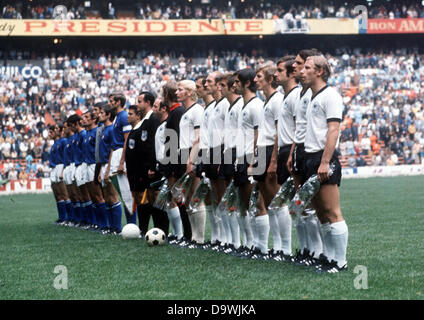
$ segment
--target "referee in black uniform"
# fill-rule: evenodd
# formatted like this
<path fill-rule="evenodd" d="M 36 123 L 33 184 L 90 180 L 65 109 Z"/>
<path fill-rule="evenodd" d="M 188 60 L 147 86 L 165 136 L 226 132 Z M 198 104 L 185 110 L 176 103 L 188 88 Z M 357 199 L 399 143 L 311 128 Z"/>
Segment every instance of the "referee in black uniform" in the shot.
<path fill-rule="evenodd" d="M 146 204 L 142 204 L 143 194 L 147 188 L 147 197 L 151 199 L 154 198 L 150 185 L 153 182 L 159 180 L 159 175 L 156 171 L 155 140 L 155 133 L 160 123 L 153 113 L 152 106 L 155 98 L 150 94 L 153 101 L 150 98 L 147 103 L 144 99 L 147 93 L 139 96 L 138 101 L 138 105 L 130 105 L 128 115 L 128 121 L 133 127 L 128 136 L 125 154 L 127 173 L 130 189 L 137 207 L 140 229 L 143 235 L 148 231 L 149 220 L 153 212 L 152 207 L 152 203 Z M 157 222 L 153 214 L 155 227 Z"/>

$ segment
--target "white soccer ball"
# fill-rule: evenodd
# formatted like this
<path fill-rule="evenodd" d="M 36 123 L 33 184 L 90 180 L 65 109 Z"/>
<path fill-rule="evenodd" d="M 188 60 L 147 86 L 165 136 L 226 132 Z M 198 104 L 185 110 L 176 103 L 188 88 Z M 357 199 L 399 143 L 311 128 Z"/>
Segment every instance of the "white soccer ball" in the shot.
<path fill-rule="evenodd" d="M 135 224 L 129 223 L 124 226 L 122 230 L 122 238 L 125 239 L 136 239 L 140 238 L 140 231 L 139 227 Z"/>
<path fill-rule="evenodd" d="M 161 245 L 165 243 L 166 236 L 163 230 L 162 230 L 158 228 L 152 228 L 146 233 L 145 238 L 146 241 L 149 246 L 156 246 Z"/>

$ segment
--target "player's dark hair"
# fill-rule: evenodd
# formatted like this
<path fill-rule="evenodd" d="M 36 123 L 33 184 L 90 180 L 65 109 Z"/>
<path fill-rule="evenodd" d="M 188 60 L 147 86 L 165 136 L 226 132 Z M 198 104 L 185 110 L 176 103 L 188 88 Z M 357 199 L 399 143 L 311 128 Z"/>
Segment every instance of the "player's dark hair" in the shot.
<path fill-rule="evenodd" d="M 177 97 L 176 93 L 177 89 L 177 82 L 170 80 L 164 85 L 162 89 L 163 91 L 163 95 L 168 101 L 175 102 L 177 101 Z"/>
<path fill-rule="evenodd" d="M 136 115 L 140 115 L 140 111 L 138 109 L 137 105 L 131 105 L 127 108 L 130 110 L 133 110 L 134 111 Z"/>
<path fill-rule="evenodd" d="M 257 90 L 257 86 L 255 82 L 254 81 L 256 74 L 255 70 L 249 68 L 245 68 L 237 71 L 237 76 L 241 83 L 243 87 L 249 82 L 249 84 L 248 89 L 253 92 L 256 92 Z"/>
<path fill-rule="evenodd" d="M 139 96 L 143 95 L 143 101 L 146 102 L 150 102 L 150 106 L 153 106 L 155 100 L 155 96 L 151 92 L 147 91 L 143 91 L 139 93 Z"/>
<path fill-rule="evenodd" d="M 74 125 L 80 122 L 81 118 L 79 115 L 75 114 L 74 114 L 70 116 L 66 121 L 68 125 Z"/>
<path fill-rule="evenodd" d="M 282 58 L 278 60 L 277 65 L 283 63 L 286 70 L 286 76 L 288 76 L 294 72 L 294 68 L 293 65 L 295 61 L 296 56 L 288 55 L 290 56 L 285 56 Z"/>
<path fill-rule="evenodd" d="M 311 56 L 315 56 L 322 55 L 322 53 L 316 49 L 314 48 L 312 49 L 304 49 L 300 51 L 299 52 L 298 54 L 304 61 L 305 62 L 307 58 Z"/>
<path fill-rule="evenodd" d="M 114 95 L 114 101 L 118 101 L 120 102 L 120 106 L 123 107 L 125 106 L 126 100 L 125 96 L 121 93 L 117 93 L 119 94 Z"/>

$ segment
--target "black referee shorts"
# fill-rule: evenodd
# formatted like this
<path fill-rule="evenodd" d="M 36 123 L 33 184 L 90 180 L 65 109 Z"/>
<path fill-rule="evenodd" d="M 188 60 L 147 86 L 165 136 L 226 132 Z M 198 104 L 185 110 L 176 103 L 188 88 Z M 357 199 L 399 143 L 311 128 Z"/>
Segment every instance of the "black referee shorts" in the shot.
<path fill-rule="evenodd" d="M 277 169 L 277 178 L 278 184 L 282 185 L 290 176 L 290 174 L 287 168 L 287 162 L 290 154 L 291 146 L 292 145 L 287 145 L 279 148 L 278 152 Z"/>
<path fill-rule="evenodd" d="M 322 155 L 324 150 L 313 153 L 305 153 L 305 181 L 311 177 L 312 175 L 316 174 L 321 162 Z M 336 166 L 333 173 L 327 181 L 321 184 L 336 184 L 340 187 L 342 174 L 341 165 L 338 157 L 339 155 L 337 151 L 335 151 L 330 161 L 330 167 L 332 163 Z"/>
<path fill-rule="evenodd" d="M 148 170 L 142 172 L 140 171 L 134 172 L 130 171 L 129 170 L 127 175 L 130 188 L 131 192 L 143 192 L 147 189 L 151 189 L 151 183 L 155 182 L 161 179 L 161 175 L 160 173 L 156 171 L 155 175 L 153 178 L 149 178 L 148 174 Z"/>

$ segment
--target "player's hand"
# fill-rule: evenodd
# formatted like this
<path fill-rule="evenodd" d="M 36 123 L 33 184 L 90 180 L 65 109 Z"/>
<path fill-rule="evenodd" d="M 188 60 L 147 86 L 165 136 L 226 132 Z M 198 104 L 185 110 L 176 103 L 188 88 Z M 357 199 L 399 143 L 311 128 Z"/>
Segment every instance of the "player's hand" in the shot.
<path fill-rule="evenodd" d="M 275 161 L 271 161 L 268 167 L 267 172 L 268 176 L 273 177 L 276 175 L 277 169 L 277 163 Z"/>
<path fill-rule="evenodd" d="M 322 161 L 319 167 L 317 172 L 318 178 L 320 182 L 321 184 L 329 179 L 329 173 L 330 167 L 329 163 L 322 163 Z"/>
<path fill-rule="evenodd" d="M 148 176 L 150 179 L 154 178 L 156 172 L 151 170 L 148 170 Z"/>
<path fill-rule="evenodd" d="M 253 176 L 253 165 L 250 165 L 247 170 L 247 175 L 249 176 Z"/>
<path fill-rule="evenodd" d="M 117 173 L 120 174 L 124 173 L 124 163 L 120 163 L 117 169 Z"/>
<path fill-rule="evenodd" d="M 293 160 L 292 156 L 290 155 L 288 158 L 286 165 L 287 169 L 290 174 L 292 174 L 292 170 Z"/>
<path fill-rule="evenodd" d="M 194 165 L 190 162 L 188 162 L 187 165 L 186 169 L 186 173 L 192 177 L 196 176 L 195 175 L 194 169 Z"/>

